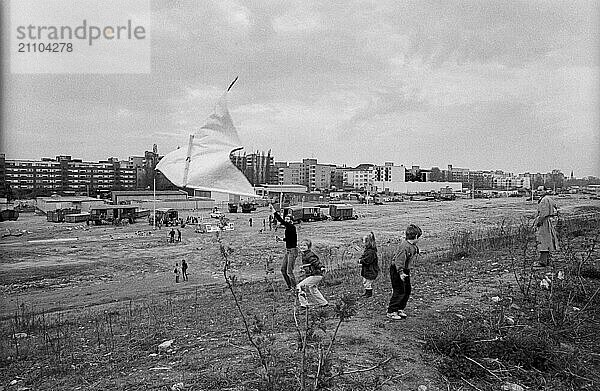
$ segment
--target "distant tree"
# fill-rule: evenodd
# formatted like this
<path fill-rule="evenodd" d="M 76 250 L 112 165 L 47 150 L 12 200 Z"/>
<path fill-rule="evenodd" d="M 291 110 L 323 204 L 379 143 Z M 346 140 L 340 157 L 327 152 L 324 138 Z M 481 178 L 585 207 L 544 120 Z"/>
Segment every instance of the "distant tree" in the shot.
<path fill-rule="evenodd" d="M 12 202 L 14 198 L 13 190 L 9 182 L 5 182 L 4 187 L 4 192 L 3 190 L 4 195 L 7 199 L 8 202 Z"/>
<path fill-rule="evenodd" d="M 535 176 L 533 180 L 532 181 L 532 187 L 533 189 L 537 189 L 540 186 L 545 186 L 543 179 L 543 177 L 539 176 Z"/>
<path fill-rule="evenodd" d="M 440 169 L 438 167 L 434 167 L 431 169 L 430 176 L 430 181 L 435 182 L 439 182 L 444 181 L 444 176 Z"/>
<path fill-rule="evenodd" d="M 553 170 L 551 174 L 547 177 L 544 186 L 551 189 L 554 188 L 561 188 L 563 187 L 565 178 L 563 173 L 557 170 Z"/>

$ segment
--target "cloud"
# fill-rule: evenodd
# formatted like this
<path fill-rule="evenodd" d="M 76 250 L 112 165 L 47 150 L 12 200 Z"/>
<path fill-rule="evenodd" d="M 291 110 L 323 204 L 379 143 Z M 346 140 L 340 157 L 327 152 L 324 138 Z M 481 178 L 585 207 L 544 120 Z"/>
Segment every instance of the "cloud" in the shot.
<path fill-rule="evenodd" d="M 599 5 L 591 1 L 563 2 L 531 1 L 481 2 L 463 1 L 356 1 L 351 2 L 191 1 L 157 1 L 152 3 L 152 75 L 6 75 L 2 99 L 6 102 L 3 126 L 8 135 L 2 138 L 2 148 L 9 157 L 33 157 L 69 153 L 91 159 L 138 154 L 156 142 L 163 153 L 175 148 L 211 111 L 218 98 L 235 76 L 241 76 L 229 96 L 231 114 L 242 138 L 251 149 L 272 149 L 276 159 L 298 160 L 312 154 L 320 160 L 354 163 L 375 158 L 403 163 L 471 166 L 524 167 L 520 160 L 505 156 L 527 156 L 523 161 L 538 170 L 573 166 L 583 174 L 600 173 L 597 155 L 590 146 L 598 146 L 600 78 Z M 536 159 L 528 157 L 531 144 L 537 147 Z"/>
<path fill-rule="evenodd" d="M 359 131 L 364 131 L 366 125 L 374 119 L 381 118 L 387 115 L 396 114 L 404 114 L 410 112 L 425 112 L 429 110 L 429 104 L 415 91 L 400 91 L 379 90 L 375 91 L 371 91 L 364 104 L 354 110 L 350 118 L 338 126 L 339 132 L 338 137 L 343 138 L 354 134 Z"/>

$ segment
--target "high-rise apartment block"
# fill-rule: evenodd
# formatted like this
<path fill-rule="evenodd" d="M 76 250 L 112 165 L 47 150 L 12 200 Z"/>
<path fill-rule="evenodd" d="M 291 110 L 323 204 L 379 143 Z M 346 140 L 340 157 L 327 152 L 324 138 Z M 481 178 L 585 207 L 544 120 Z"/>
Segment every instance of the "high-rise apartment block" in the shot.
<path fill-rule="evenodd" d="M 303 159 L 302 162 L 276 162 L 275 165 L 278 169 L 278 181 L 280 185 L 289 184 L 297 184 L 306 186 L 309 191 L 330 189 L 332 184 L 332 174 L 336 169 L 336 165 L 326 164 L 321 164 L 317 163 L 317 159 Z"/>
<path fill-rule="evenodd" d="M 126 160 L 121 160 L 113 158 L 96 162 L 85 161 L 66 155 L 61 155 L 54 158 L 44 158 L 40 160 L 6 159 L 4 154 L 0 154 L 0 190 L 4 196 L 17 195 L 49 195 L 53 193 L 66 194 L 78 194 L 95 195 L 115 190 L 131 190 L 152 188 L 156 180 L 156 189 L 173 189 L 174 187 L 161 173 L 154 170 L 160 158 L 155 144 L 152 151 L 146 151 L 143 157 L 133 156 Z"/>
<path fill-rule="evenodd" d="M 129 166 L 127 162 L 122 162 L 114 158 L 110 158 L 106 161 L 92 162 L 86 162 L 80 159 L 74 159 L 70 156 L 62 155 L 52 159 L 43 157 L 41 161 L 29 160 L 4 160 L 5 180 L 13 191 L 32 192 L 62 192 L 94 193 L 104 190 L 115 190 L 136 189 L 136 172 L 134 168 Z"/>

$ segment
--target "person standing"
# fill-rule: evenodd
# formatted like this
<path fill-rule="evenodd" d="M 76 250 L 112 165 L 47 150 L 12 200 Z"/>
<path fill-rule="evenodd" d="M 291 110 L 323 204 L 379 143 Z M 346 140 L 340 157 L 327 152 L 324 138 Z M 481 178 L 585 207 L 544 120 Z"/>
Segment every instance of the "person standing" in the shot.
<path fill-rule="evenodd" d="M 174 271 L 175 277 L 175 282 L 178 283 L 179 283 L 180 275 L 180 269 L 178 263 L 176 263 Z"/>
<path fill-rule="evenodd" d="M 174 243 L 175 232 L 176 231 L 172 228 L 169 233 L 170 238 L 169 241 L 170 243 Z"/>
<path fill-rule="evenodd" d="M 253 220 L 251 216 L 249 219 L 249 226 L 252 227 L 253 225 Z"/>
<path fill-rule="evenodd" d="M 285 226 L 285 235 L 283 239 L 286 248 L 281 269 L 282 275 L 287 285 L 287 290 L 291 290 L 296 289 L 297 283 L 294 274 L 295 261 L 298 255 L 297 242 L 297 234 L 296 229 L 290 216 L 286 215 L 283 219 L 271 204 L 270 209 L 275 219 Z"/>
<path fill-rule="evenodd" d="M 400 245 L 398 252 L 394 257 L 390 266 L 390 276 L 393 292 L 387 311 L 387 318 L 395 320 L 399 320 L 408 317 L 404 311 L 411 292 L 410 269 L 419 253 L 419 249 L 417 246 L 418 239 L 422 234 L 422 230 L 414 224 L 410 224 L 405 231 L 405 238 Z"/>
<path fill-rule="evenodd" d="M 378 276 L 380 269 L 379 270 L 377 250 L 375 239 L 373 232 L 371 232 L 366 236 L 364 238 L 364 244 L 365 248 L 363 254 L 360 258 L 359 262 L 362 266 L 361 275 L 363 278 L 363 284 L 365 291 L 363 297 L 371 297 L 373 292 L 373 283 Z"/>
<path fill-rule="evenodd" d="M 181 232 L 179 228 L 177 228 L 177 241 L 180 242 L 181 242 L 181 236 L 182 236 Z"/>
<path fill-rule="evenodd" d="M 538 202 L 537 209 L 537 216 L 535 220 L 535 226 L 537 227 L 536 238 L 538 250 L 540 254 L 538 262 L 540 266 L 544 267 L 549 265 L 550 259 L 550 251 L 556 251 L 560 249 L 557 233 L 555 227 L 555 219 L 558 215 L 558 209 L 556 204 L 552 198 L 544 190 Z"/>
<path fill-rule="evenodd" d="M 183 281 L 188 281 L 188 277 L 187 273 L 188 265 L 184 258 L 182 261 L 182 265 L 181 267 L 182 271 L 182 275 Z"/>

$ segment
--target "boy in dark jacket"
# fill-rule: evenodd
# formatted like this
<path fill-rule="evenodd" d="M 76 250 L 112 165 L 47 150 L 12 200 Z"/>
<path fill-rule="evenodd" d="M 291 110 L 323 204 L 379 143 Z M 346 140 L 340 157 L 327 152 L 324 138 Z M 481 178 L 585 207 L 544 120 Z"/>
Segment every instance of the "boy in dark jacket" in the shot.
<path fill-rule="evenodd" d="M 323 278 L 324 268 L 321 264 L 317 255 L 311 250 L 312 244 L 311 240 L 305 239 L 300 243 L 299 247 L 302 257 L 302 269 L 304 270 L 306 277 L 297 285 L 298 297 L 301 307 L 305 308 L 317 305 L 324 307 L 329 304 L 317 287 Z"/>
<path fill-rule="evenodd" d="M 411 292 L 410 273 L 410 269 L 419 253 L 419 249 L 417 246 L 418 239 L 422 234 L 422 230 L 417 226 L 412 224 L 407 227 L 405 234 L 405 239 L 400 245 L 398 253 L 395 256 L 390 266 L 390 275 L 393 291 L 387 311 L 387 317 L 390 319 L 398 320 L 408 317 L 404 311 Z"/>
<path fill-rule="evenodd" d="M 363 297 L 371 297 L 373 290 L 373 284 L 379 273 L 378 259 L 375 238 L 373 232 L 364 237 L 364 243 L 365 249 L 363 254 L 360 258 L 359 262 L 362 266 L 361 275 L 363 278 L 363 285 L 365 289 Z"/>

